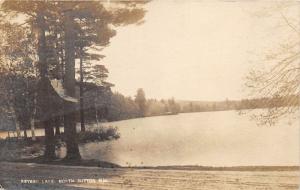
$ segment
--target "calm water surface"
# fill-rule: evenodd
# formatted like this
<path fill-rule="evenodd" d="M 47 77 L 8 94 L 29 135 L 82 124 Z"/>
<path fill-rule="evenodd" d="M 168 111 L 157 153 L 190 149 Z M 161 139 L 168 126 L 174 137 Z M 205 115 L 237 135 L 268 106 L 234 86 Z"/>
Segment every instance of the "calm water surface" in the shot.
<path fill-rule="evenodd" d="M 121 135 L 120 139 L 107 142 L 85 144 L 80 146 L 80 150 L 83 158 L 103 160 L 119 164 L 123 166 L 146 166 L 169 165 L 195 165 L 218 166 L 262 165 L 299 165 L 299 134 L 300 124 L 299 119 L 290 123 L 288 119 L 282 120 L 274 126 L 257 126 L 255 122 L 250 120 L 248 116 L 239 115 L 236 111 L 222 111 L 218 112 L 205 112 L 143 118 L 107 123 L 103 125 L 107 125 L 117 126 Z M 36 132 L 39 136 L 43 134 L 43 130 L 39 130 Z M 64 157 L 64 151 L 63 149 L 59 154 Z M 94 125 L 87 128 L 94 128 L 98 126 Z"/>
<path fill-rule="evenodd" d="M 152 117 L 113 122 L 104 125 L 109 125 L 118 126 L 121 138 L 116 141 L 87 144 L 81 147 L 81 152 L 84 158 L 92 158 L 104 160 L 116 163 L 124 166 L 128 165 L 133 166 L 182 165 L 199 165 L 222 166 L 253 165 L 299 165 L 299 120 L 290 123 L 288 119 L 283 120 L 274 126 L 257 126 L 255 122 L 250 120 L 248 116 L 241 116 L 235 111 L 216 112 L 189 113 L 176 115 Z"/>

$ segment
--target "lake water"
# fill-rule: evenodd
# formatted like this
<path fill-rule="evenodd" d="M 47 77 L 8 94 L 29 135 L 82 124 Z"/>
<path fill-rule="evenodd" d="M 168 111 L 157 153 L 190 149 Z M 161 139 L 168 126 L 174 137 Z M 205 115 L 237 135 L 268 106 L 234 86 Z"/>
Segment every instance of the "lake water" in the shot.
<path fill-rule="evenodd" d="M 169 165 L 195 165 L 218 166 L 257 165 L 299 165 L 299 119 L 290 123 L 288 119 L 282 120 L 274 126 L 257 126 L 255 121 L 251 121 L 248 116 L 240 115 L 235 111 L 222 111 L 218 112 L 184 113 L 186 114 L 142 118 L 108 123 L 104 125 L 118 126 L 121 137 L 119 140 L 109 142 L 95 143 L 87 144 L 81 147 L 81 152 L 84 158 L 92 158 L 104 160 L 119 164 L 123 166 L 146 166 Z"/>
<path fill-rule="evenodd" d="M 147 166 L 170 165 L 194 165 L 217 166 L 265 165 L 299 165 L 299 132 L 300 126 L 299 119 L 290 123 L 288 118 L 280 121 L 275 126 L 257 126 L 255 122 L 250 120 L 248 115 L 240 115 L 235 111 L 222 111 L 216 112 L 187 113 L 183 114 L 142 118 L 106 123 L 102 125 L 107 125 L 117 126 L 121 135 L 121 139 L 105 142 L 84 144 L 80 146 L 80 151 L 83 158 L 90 159 L 97 159 L 112 162 L 124 166 Z M 64 156 L 64 150 L 62 150 L 59 155 Z M 87 127 L 95 129 L 96 125 Z M 42 134 L 41 129 L 36 133 Z"/>

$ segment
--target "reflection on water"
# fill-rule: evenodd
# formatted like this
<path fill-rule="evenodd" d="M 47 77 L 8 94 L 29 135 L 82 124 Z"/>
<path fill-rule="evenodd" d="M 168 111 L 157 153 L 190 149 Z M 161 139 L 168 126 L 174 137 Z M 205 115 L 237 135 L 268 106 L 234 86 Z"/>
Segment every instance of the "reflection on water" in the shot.
<path fill-rule="evenodd" d="M 81 145 L 80 150 L 83 158 L 90 159 L 98 159 L 115 163 L 125 166 L 146 166 L 169 165 L 195 165 L 218 166 L 255 165 L 299 165 L 299 120 L 298 120 L 289 125 L 287 120 L 283 120 L 274 126 L 258 126 L 246 116 L 240 116 L 234 111 L 224 111 L 220 112 L 213 112 L 191 113 L 135 119 L 108 123 L 104 125 L 109 125 L 118 126 L 121 138 L 115 141 L 96 143 L 92 143 Z M 59 153 L 64 157 L 64 149 Z M 89 126 L 90 129 L 95 126 Z"/>

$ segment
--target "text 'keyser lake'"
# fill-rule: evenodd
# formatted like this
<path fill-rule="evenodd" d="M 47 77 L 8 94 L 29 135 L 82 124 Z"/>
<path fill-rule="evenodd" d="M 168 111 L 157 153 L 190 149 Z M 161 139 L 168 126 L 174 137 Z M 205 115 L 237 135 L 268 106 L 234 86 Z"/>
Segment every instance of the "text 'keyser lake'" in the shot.
<path fill-rule="evenodd" d="M 121 137 L 120 139 L 111 141 L 85 144 L 80 146 L 80 150 L 81 154 L 84 159 L 95 159 L 112 162 L 124 166 L 152 166 L 175 165 L 190 165 L 219 166 L 274 165 L 278 166 L 299 165 L 299 136 L 300 122 L 296 119 L 286 118 L 281 120 L 273 126 L 258 126 L 255 121 L 249 119 L 249 115 L 239 115 L 237 111 L 221 111 L 217 112 L 208 112 L 186 113 L 174 115 L 140 118 L 100 124 L 107 126 L 117 126 Z M 44 135 L 43 129 L 36 129 L 36 136 Z M 59 153 L 60 157 L 66 156 L 64 147 Z M 87 129 L 92 129 L 97 127 L 97 125 L 89 125 Z M 6 132 L 2 132 L 2 137 L 7 134 Z"/>

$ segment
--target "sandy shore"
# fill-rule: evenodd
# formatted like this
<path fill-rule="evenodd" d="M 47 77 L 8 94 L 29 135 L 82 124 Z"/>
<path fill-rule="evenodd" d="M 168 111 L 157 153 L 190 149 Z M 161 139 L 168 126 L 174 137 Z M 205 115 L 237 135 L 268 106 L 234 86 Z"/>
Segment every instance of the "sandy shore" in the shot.
<path fill-rule="evenodd" d="M 102 189 L 107 189 L 111 190 L 118 189 L 142 189 L 146 190 L 155 189 L 180 189 L 225 190 L 236 190 L 241 189 L 245 190 L 252 189 L 271 190 L 299 189 L 299 171 L 208 171 L 186 170 L 174 170 L 152 169 L 108 168 L 73 166 L 64 166 L 26 163 L 22 163 L 0 162 L 0 183 L 5 190 L 15 190 L 20 189 L 24 190 L 47 189 L 79 190 Z"/>

